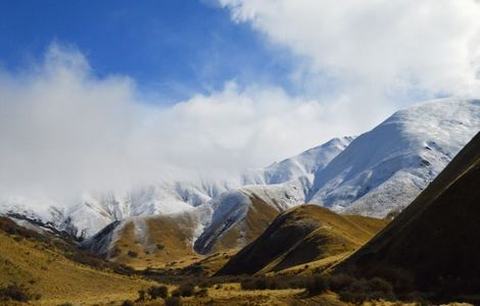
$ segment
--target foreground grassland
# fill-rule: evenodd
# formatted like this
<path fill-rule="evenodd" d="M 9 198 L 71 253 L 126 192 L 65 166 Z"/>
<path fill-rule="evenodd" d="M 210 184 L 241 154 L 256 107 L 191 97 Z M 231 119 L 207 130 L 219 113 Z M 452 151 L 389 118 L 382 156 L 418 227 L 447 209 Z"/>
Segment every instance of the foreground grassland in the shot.
<path fill-rule="evenodd" d="M 31 237 L 22 233 L 11 233 L 0 230 L 0 288 L 16 282 L 25 289 L 32 298 L 25 304 L 32 305 L 117 305 L 123 306 L 140 305 L 326 305 L 361 305 L 341 301 L 339 296 L 328 288 L 322 281 L 318 283 L 312 269 L 293 267 L 283 273 L 273 273 L 267 278 L 260 276 L 241 276 L 232 281 L 227 277 L 210 277 L 206 275 L 175 275 L 157 271 L 150 274 L 145 271 L 133 273 L 129 276 L 115 273 L 111 270 L 116 266 L 99 266 L 98 262 L 93 261 L 94 266 L 85 265 L 71 259 L 68 247 L 56 247 L 63 242 L 49 236 L 47 241 L 35 236 Z M 203 260 L 205 265 L 222 261 L 227 254 L 219 253 Z M 365 302 L 363 305 L 416 305 L 414 304 L 402 304 L 383 301 Z M 152 288 L 163 289 L 163 296 L 152 297 L 150 293 Z M 19 302 L 2 300 L 0 296 L 0 305 L 24 305 Z"/>
<path fill-rule="evenodd" d="M 14 283 L 25 287 L 35 300 L 31 303 L 37 305 L 57 305 L 63 303 L 85 304 L 104 303 L 114 300 L 118 301 L 135 297 L 140 288 L 149 286 L 151 282 L 110 272 L 106 269 L 101 270 L 77 263 L 65 257 L 61 250 L 48 243 L 32 239 L 28 239 L 19 235 L 13 235 L 0 231 L 0 286 L 4 287 Z M 0 304 L 5 304 L 5 301 L 0 301 Z"/>

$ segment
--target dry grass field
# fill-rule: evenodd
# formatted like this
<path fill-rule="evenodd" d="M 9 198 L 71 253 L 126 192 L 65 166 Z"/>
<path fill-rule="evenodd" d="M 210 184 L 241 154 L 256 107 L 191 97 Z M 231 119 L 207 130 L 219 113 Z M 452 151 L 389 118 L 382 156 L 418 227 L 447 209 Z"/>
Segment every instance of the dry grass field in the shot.
<path fill-rule="evenodd" d="M 106 303 L 112 301 L 121 301 L 135 296 L 140 288 L 149 286 L 153 283 L 136 277 L 128 277 L 105 270 L 96 269 L 73 261 L 64 256 L 63 251 L 50 244 L 35 240 L 25 238 L 20 235 L 12 235 L 0 230 L 0 287 L 14 283 L 25 286 L 32 295 L 41 295 L 40 299 L 32 302 L 36 305 L 57 305 L 63 303 L 69 303 L 90 305 L 97 303 Z"/>

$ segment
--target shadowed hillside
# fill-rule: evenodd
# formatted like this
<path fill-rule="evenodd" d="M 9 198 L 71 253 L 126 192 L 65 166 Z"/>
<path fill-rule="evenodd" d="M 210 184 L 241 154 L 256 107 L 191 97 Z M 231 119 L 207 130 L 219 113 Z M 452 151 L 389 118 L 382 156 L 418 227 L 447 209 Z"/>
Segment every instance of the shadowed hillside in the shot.
<path fill-rule="evenodd" d="M 336 255 L 353 251 L 364 243 L 386 224 L 386 221 L 372 218 L 357 216 L 342 216 L 323 208 L 313 205 L 303 205 L 287 211 L 278 216 L 259 238 L 243 249 L 228 262 L 218 273 L 219 275 L 228 274 L 252 274 L 258 272 L 278 271 L 293 266 Z"/>
<path fill-rule="evenodd" d="M 480 261 L 478 256 L 480 247 L 480 134 L 476 135 L 427 189 L 388 226 L 367 244 L 336 268 L 335 272 L 349 272 L 362 277 L 381 276 L 392 282 L 400 290 L 419 290 L 440 297 L 459 297 L 471 294 L 478 294 L 480 285 Z"/>

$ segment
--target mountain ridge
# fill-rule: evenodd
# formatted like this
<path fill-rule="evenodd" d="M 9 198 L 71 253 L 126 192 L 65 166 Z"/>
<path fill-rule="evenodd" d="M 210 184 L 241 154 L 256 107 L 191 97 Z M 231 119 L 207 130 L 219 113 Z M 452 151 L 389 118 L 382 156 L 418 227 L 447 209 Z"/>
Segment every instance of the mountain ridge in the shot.
<path fill-rule="evenodd" d="M 84 196 L 85 201 L 66 209 L 50 208 L 50 221 L 61 230 L 67 230 L 79 236 L 92 237 L 110 223 L 134 217 L 141 218 L 158 215 L 173 216 L 185 213 L 196 215 L 192 224 L 195 228 L 191 238 L 193 247 L 198 237 L 202 237 L 202 241 L 221 239 L 222 235 L 233 229 L 245 219 L 252 198 L 257 198 L 271 206 L 279 213 L 292 207 L 305 203 L 315 204 L 332 209 L 337 212 L 379 217 L 385 217 L 391 212 L 401 211 L 422 191 L 480 128 L 480 100 L 467 100 L 449 98 L 436 100 L 398 111 L 373 129 L 357 137 L 336 138 L 293 157 L 272 164 L 265 168 L 248 171 L 242 176 L 233 180 L 217 181 L 166 182 L 162 185 L 145 186 L 120 196 L 110 193 L 100 193 Z M 237 194 L 239 199 L 247 197 L 247 201 L 230 204 L 244 207 L 238 211 L 227 208 L 231 205 L 222 201 L 230 194 Z M 10 212 L 8 203 L 0 201 L 0 211 Z M 224 227 L 221 233 L 213 227 Z M 28 214 L 27 210 L 18 210 Z M 24 200 L 23 205 L 29 204 Z"/>

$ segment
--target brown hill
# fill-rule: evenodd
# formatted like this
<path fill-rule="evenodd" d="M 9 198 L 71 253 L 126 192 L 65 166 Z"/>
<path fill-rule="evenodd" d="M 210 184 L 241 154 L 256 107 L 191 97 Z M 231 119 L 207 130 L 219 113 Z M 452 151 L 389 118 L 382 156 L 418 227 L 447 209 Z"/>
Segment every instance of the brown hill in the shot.
<path fill-rule="evenodd" d="M 250 203 L 247 209 L 245 216 L 231 225 L 228 217 L 227 220 L 217 220 L 220 222 L 209 225 L 195 243 L 194 247 L 196 251 L 202 254 L 206 254 L 232 249 L 240 249 L 258 237 L 268 226 L 280 212 L 282 210 L 274 203 L 268 203 L 253 194 L 248 195 Z"/>
<path fill-rule="evenodd" d="M 23 287 L 22 291 L 29 294 L 35 304 L 50 305 L 56 305 L 68 302 L 73 303 L 81 302 L 86 304 L 105 303 L 112 301 L 121 301 L 128 298 L 134 298 L 140 288 L 149 286 L 149 282 L 128 277 L 112 272 L 111 266 L 104 262 L 77 251 L 75 246 L 70 246 L 69 243 L 51 235 L 43 235 L 16 225 L 9 218 L 0 218 L 0 288 L 4 288 L 13 284 Z M 5 305 L 5 296 L 0 296 L 0 304 Z M 82 264 L 78 261 L 84 262 L 89 264 Z"/>
<path fill-rule="evenodd" d="M 141 218 L 132 218 L 124 221 L 120 228 L 115 232 L 115 238 L 110 247 L 109 258 L 113 261 L 131 266 L 140 269 L 155 266 L 163 266 L 167 263 L 182 259 L 184 260 L 195 255 L 192 248 L 192 238 L 197 225 L 197 220 L 194 215 L 187 213 L 170 216 L 160 216 Z"/>
<path fill-rule="evenodd" d="M 357 216 L 343 216 L 321 207 L 313 205 L 304 205 L 286 211 L 276 218 L 260 237 L 236 254 L 218 273 L 219 275 L 252 274 L 259 272 L 277 271 L 301 264 L 348 252 L 352 252 L 368 240 L 385 225 L 387 221 L 372 218 Z"/>
<path fill-rule="evenodd" d="M 201 225 L 201 219 L 198 211 L 191 211 L 177 214 L 147 217 L 136 217 L 113 223 L 84 243 L 84 247 L 117 263 L 125 264 L 137 269 L 171 267 L 181 268 L 198 261 L 204 257 L 208 258 L 215 254 L 226 253 L 230 254 L 248 244 L 260 235 L 280 212 L 279 208 L 253 195 L 249 195 L 249 203 L 244 217 L 232 223 L 222 219 L 225 223 L 210 224 L 194 244 L 198 229 Z M 215 266 L 223 265 L 230 256 L 215 256 Z"/>
<path fill-rule="evenodd" d="M 397 290 L 417 290 L 430 293 L 437 296 L 458 297 L 470 294 L 478 294 L 480 286 L 480 204 L 480 134 L 477 134 L 465 148 L 459 153 L 439 176 L 419 195 L 417 199 L 388 226 L 367 244 L 336 268 L 334 272 L 349 272 L 361 277 L 370 277 L 377 276 L 384 277 L 395 285 Z"/>

